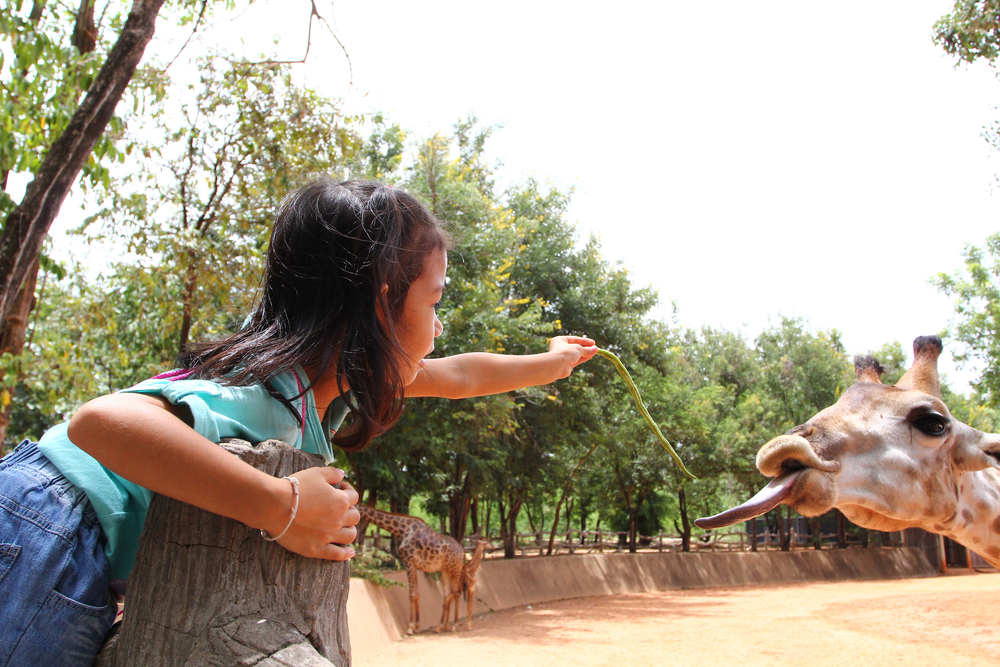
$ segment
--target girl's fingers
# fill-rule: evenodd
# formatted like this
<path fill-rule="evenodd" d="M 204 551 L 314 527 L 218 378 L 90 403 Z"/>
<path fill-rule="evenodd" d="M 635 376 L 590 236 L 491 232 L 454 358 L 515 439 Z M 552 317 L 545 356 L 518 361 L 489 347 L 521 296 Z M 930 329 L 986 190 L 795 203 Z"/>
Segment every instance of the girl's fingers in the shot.
<path fill-rule="evenodd" d="M 340 481 L 340 489 L 347 493 L 348 497 L 351 507 L 357 504 L 360 499 L 359 495 L 355 489 L 346 481 Z"/>
<path fill-rule="evenodd" d="M 338 561 L 343 561 L 348 560 L 354 557 L 355 551 L 352 547 L 335 544 L 329 544 L 323 546 L 313 557 L 327 560 Z"/>
<path fill-rule="evenodd" d="M 564 336 L 563 338 L 567 343 L 580 345 L 584 347 L 590 347 L 596 345 L 596 341 L 587 337 L 577 336 Z"/>

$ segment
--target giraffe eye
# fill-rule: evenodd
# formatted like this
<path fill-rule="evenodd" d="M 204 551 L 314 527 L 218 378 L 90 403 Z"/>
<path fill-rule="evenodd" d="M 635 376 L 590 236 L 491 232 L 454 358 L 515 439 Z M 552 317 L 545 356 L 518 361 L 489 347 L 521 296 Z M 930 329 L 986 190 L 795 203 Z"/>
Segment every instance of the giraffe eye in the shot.
<path fill-rule="evenodd" d="M 940 436 L 945 434 L 948 429 L 949 421 L 945 416 L 935 412 L 923 412 L 923 413 L 911 419 L 911 424 L 920 431 L 929 436 Z"/>

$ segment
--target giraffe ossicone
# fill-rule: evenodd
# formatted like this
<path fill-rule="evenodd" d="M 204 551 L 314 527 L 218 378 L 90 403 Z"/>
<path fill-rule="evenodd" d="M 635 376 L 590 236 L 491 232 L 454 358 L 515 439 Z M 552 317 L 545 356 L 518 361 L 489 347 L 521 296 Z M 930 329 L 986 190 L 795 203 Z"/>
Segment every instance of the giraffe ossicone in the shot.
<path fill-rule="evenodd" d="M 697 519 L 694 524 L 707 530 L 737 523 L 756 517 L 784 503 L 805 516 L 815 516 L 836 508 L 857 525 L 886 532 L 916 527 L 949 537 L 975 551 L 996 567 L 1000 567 L 1000 434 L 983 433 L 955 419 L 941 399 L 937 362 L 943 346 L 937 336 L 925 336 L 914 340 L 914 364 L 894 386 L 881 384 L 882 368 L 872 356 L 855 359 L 856 382 L 834 404 L 800 425 L 762 445 L 755 462 L 762 475 L 775 478 L 748 502 L 712 517 Z"/>

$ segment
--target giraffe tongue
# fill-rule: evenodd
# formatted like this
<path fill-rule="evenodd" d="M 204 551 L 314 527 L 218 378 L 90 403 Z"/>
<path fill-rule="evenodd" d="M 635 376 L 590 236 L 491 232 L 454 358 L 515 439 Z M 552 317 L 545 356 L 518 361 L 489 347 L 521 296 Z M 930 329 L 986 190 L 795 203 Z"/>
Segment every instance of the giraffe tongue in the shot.
<path fill-rule="evenodd" d="M 711 517 L 695 519 L 695 525 L 703 529 L 714 529 L 739 523 L 764 514 L 780 504 L 789 497 L 792 487 L 799 476 L 803 471 L 799 470 L 784 474 L 774 479 L 749 500 L 737 507 L 722 512 Z"/>

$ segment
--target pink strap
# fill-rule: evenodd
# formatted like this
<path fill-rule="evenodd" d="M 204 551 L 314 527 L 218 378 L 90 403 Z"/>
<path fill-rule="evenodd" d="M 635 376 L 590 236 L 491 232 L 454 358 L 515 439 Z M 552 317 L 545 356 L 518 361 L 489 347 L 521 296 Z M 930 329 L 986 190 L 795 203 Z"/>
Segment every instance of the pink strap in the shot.
<path fill-rule="evenodd" d="M 170 381 L 175 381 L 187 379 L 194 371 L 190 369 L 175 369 L 154 376 L 150 379 L 166 379 Z"/>

